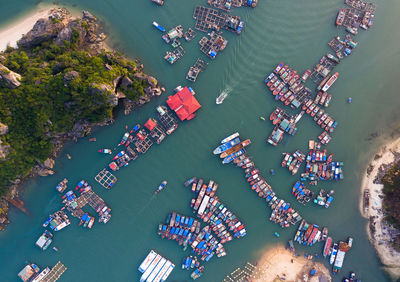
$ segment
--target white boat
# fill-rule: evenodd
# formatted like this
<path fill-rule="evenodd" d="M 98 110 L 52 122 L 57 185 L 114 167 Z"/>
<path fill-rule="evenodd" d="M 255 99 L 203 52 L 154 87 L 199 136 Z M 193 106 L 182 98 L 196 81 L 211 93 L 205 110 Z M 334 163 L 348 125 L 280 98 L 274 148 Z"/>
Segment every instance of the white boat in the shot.
<path fill-rule="evenodd" d="M 227 143 L 228 142 L 239 136 L 239 134 L 240 133 L 236 132 L 235 133 L 227 137 L 221 141 L 221 144 Z"/>
<path fill-rule="evenodd" d="M 222 104 L 224 100 L 228 95 L 228 93 L 226 92 L 222 92 L 216 99 L 216 104 Z"/>

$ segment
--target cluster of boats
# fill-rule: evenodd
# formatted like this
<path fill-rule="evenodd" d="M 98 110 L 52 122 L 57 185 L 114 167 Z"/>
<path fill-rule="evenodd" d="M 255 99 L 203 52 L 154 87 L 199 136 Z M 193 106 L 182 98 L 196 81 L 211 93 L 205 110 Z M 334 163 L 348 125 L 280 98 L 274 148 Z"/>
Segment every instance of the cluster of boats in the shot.
<path fill-rule="evenodd" d="M 321 151 L 312 149 L 308 154 L 306 158 L 306 163 L 305 172 L 301 176 L 301 180 L 304 181 L 308 179 L 311 181 L 326 180 L 343 180 L 343 169 L 344 162 L 338 162 L 332 161 L 333 154 L 328 155 L 326 150 Z"/>
<path fill-rule="evenodd" d="M 66 190 L 68 181 L 65 177 L 56 187 L 56 189 L 59 193 L 63 193 Z"/>
<path fill-rule="evenodd" d="M 270 119 L 275 126 L 272 132 L 268 138 L 267 142 L 272 145 L 277 146 L 282 140 L 285 132 L 293 136 L 297 131 L 296 125 L 304 114 L 304 111 L 294 116 L 288 114 L 281 108 L 277 107 L 270 115 Z"/>
<path fill-rule="evenodd" d="M 313 202 L 318 205 L 323 206 L 328 209 L 333 200 L 334 190 L 329 190 L 331 191 L 327 192 L 323 189 L 321 189 L 319 193 Z"/>
<path fill-rule="evenodd" d="M 244 147 L 249 146 L 247 145 L 251 144 L 251 140 L 249 139 L 242 141 L 241 141 L 238 133 L 237 132 L 223 140 L 221 142 L 222 145 L 219 146 L 212 152 L 216 155 L 220 154 L 220 158 L 223 158 L 223 164 L 229 163 L 231 162 L 236 158 L 244 153 L 245 153 Z"/>
<path fill-rule="evenodd" d="M 221 241 L 221 243 L 225 243 L 237 238 L 244 237 L 247 233 L 244 225 L 233 212 L 228 209 L 228 207 L 219 201 L 218 197 L 214 195 L 219 185 L 212 180 L 206 185 L 201 177 L 198 181 L 192 181 L 192 191 L 197 193 L 197 198 L 193 198 L 191 202 L 191 206 L 198 217 L 202 219 L 204 223 L 209 224 L 213 231 Z"/>
<path fill-rule="evenodd" d="M 311 116 L 314 120 L 321 128 L 330 133 L 332 133 L 335 129 L 338 123 L 337 121 L 336 121 L 331 117 L 325 111 L 315 104 L 315 102 L 311 99 L 306 99 L 305 102 L 302 107 L 303 111 L 304 111 Z"/>
<path fill-rule="evenodd" d="M 175 265 L 169 260 L 163 257 L 152 249 L 137 269 L 142 273 L 143 273 L 140 279 L 140 282 L 165 282 L 175 267 Z"/>
<path fill-rule="evenodd" d="M 264 81 L 275 97 L 275 100 L 279 100 L 287 106 L 291 105 L 296 108 L 300 107 L 301 100 L 310 95 L 311 91 L 304 85 L 305 81 L 310 77 L 311 70 L 306 70 L 301 77 L 296 70 L 294 70 L 290 67 L 282 62 L 277 66 L 274 70 Z"/>
<path fill-rule="evenodd" d="M 49 247 L 52 242 L 53 234 L 47 230 L 46 229 L 36 242 L 36 246 L 37 246 L 42 250 L 44 251 L 45 250 Z"/>
<path fill-rule="evenodd" d="M 322 144 L 326 145 L 331 141 L 332 137 L 325 131 L 323 131 L 318 137 L 318 138 Z"/>
<path fill-rule="evenodd" d="M 167 108 L 167 107 L 163 105 L 157 107 L 157 112 L 159 116 L 159 121 L 150 117 L 142 128 L 140 124 L 136 124 L 130 131 L 125 132 L 118 146 L 125 146 L 125 149 L 120 151 L 119 153 L 114 156 L 112 161 L 108 166 L 112 171 L 116 171 L 120 168 L 128 165 L 130 161 L 134 160 L 138 157 L 138 153 L 144 154 L 151 147 L 153 143 L 159 144 L 164 140 L 166 136 L 172 134 L 177 129 L 178 125 L 177 120 Z M 109 154 L 111 154 L 111 149 L 103 149 L 98 152 Z"/>
<path fill-rule="evenodd" d="M 293 187 L 292 189 L 292 193 L 296 198 L 297 201 L 303 204 L 307 203 L 310 201 L 314 194 L 314 192 L 309 189 L 306 188 L 305 184 L 299 181 L 297 181 Z"/>
<path fill-rule="evenodd" d="M 314 100 L 314 102 L 317 106 L 318 104 L 325 107 L 328 107 L 332 98 L 332 95 L 327 93 L 328 92 L 319 91 L 316 96 Z"/>
<path fill-rule="evenodd" d="M 308 223 L 303 219 L 294 237 L 294 242 L 297 242 L 302 245 L 306 245 L 311 246 L 321 241 L 321 240 L 324 241 L 328 239 L 328 228 L 326 227 L 323 228 L 321 232 L 318 225 Z"/>
<path fill-rule="evenodd" d="M 182 264 L 182 269 L 189 269 L 198 268 L 200 266 L 200 262 L 199 262 L 197 257 L 192 255 L 184 258 L 183 257 Z"/>
<path fill-rule="evenodd" d="M 270 218 L 270 220 L 278 224 L 283 228 L 286 228 L 290 226 L 290 224 L 295 224 L 301 220 L 301 216 L 292 208 L 291 208 L 289 203 L 287 203 L 283 200 L 278 198 L 264 178 L 260 175 L 259 170 L 255 167 L 254 163 L 245 153 L 237 158 L 233 161 L 236 166 L 240 167 L 244 170 L 245 176 L 252 190 L 253 190 L 257 193 L 259 197 L 265 199 L 272 211 Z M 237 133 L 235 133 L 222 140 L 222 144 L 225 141 L 235 137 Z"/>
<path fill-rule="evenodd" d="M 284 156 L 281 165 L 283 167 L 288 167 L 288 170 L 294 175 L 297 173 L 302 163 L 305 159 L 305 155 L 299 150 L 296 150 L 293 154 L 287 153 L 283 153 Z"/>
<path fill-rule="evenodd" d="M 50 215 L 42 225 L 45 229 L 48 225 L 53 231 L 59 231 L 69 225 L 70 223 L 69 219 L 66 213 L 62 210 L 58 211 L 57 211 Z"/>

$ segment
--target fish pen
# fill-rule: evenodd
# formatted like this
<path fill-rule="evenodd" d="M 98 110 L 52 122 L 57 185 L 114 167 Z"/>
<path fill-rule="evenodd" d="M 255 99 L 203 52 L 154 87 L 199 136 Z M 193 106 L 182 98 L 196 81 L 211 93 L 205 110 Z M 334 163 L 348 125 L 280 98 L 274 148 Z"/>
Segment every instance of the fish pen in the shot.
<path fill-rule="evenodd" d="M 117 179 L 112 173 L 105 169 L 103 169 L 95 176 L 95 180 L 102 186 L 107 189 L 108 189 L 112 188 L 117 181 Z"/>
<path fill-rule="evenodd" d="M 162 105 L 162 106 L 157 107 L 157 109 L 159 116 L 159 120 L 161 123 L 166 129 L 166 132 L 169 136 L 178 126 L 178 122 L 174 116 L 168 109 L 166 106 Z"/>
<path fill-rule="evenodd" d="M 194 11 L 193 16 L 193 17 L 196 21 L 195 22 L 195 29 L 196 29 L 203 32 L 207 32 L 207 30 L 212 29 L 218 31 L 219 31 L 220 27 L 224 25 L 226 14 L 220 11 L 213 9 L 201 6 L 197 6 Z"/>
<path fill-rule="evenodd" d="M 228 41 L 219 34 L 215 33 L 216 32 L 212 32 L 209 34 L 209 38 L 205 36 L 199 41 L 200 47 L 201 45 L 200 50 L 205 54 L 212 59 L 214 59 L 218 53 L 219 51 L 224 50 L 228 43 Z"/>
<path fill-rule="evenodd" d="M 195 82 L 197 79 L 198 75 L 206 69 L 208 65 L 208 63 L 198 58 L 193 66 L 191 66 L 186 76 L 186 79 L 192 82 Z"/>
<path fill-rule="evenodd" d="M 184 37 L 186 41 L 190 41 L 195 38 L 197 34 L 192 28 L 188 28 L 188 30 L 184 33 Z"/>
<path fill-rule="evenodd" d="M 67 269 L 67 268 L 64 264 L 59 261 L 57 263 L 51 270 L 41 281 L 48 282 L 53 282 L 58 280 L 61 276 Z"/>
<path fill-rule="evenodd" d="M 127 146 L 126 147 L 127 153 L 130 158 L 131 161 L 135 160 L 136 158 L 137 160 L 138 155 L 129 145 Z"/>
<path fill-rule="evenodd" d="M 320 61 L 320 62 L 315 65 L 314 68 L 313 72 L 311 73 L 310 77 L 314 82 L 318 84 L 319 83 L 326 77 L 327 77 L 337 64 L 338 63 L 336 63 L 329 59 L 325 56 L 323 56 Z"/>
<path fill-rule="evenodd" d="M 236 269 L 230 274 L 224 278 L 223 282 L 239 282 L 252 281 L 251 277 L 252 278 L 254 278 L 258 275 L 258 271 L 257 267 L 249 262 L 247 262 L 245 266 L 241 269 L 240 267 Z"/>
<path fill-rule="evenodd" d="M 143 154 L 147 152 L 147 151 L 153 144 L 152 140 L 149 138 L 147 133 L 143 130 L 140 131 L 140 132 L 143 138 L 142 140 L 138 139 L 135 143 L 136 149 L 138 152 Z"/>
<path fill-rule="evenodd" d="M 171 52 L 172 51 L 167 51 L 165 56 L 164 57 L 164 58 L 168 63 L 173 64 L 178 60 L 184 56 L 185 52 L 185 51 L 182 46 L 177 46 L 176 49 Z"/>
<path fill-rule="evenodd" d="M 349 6 L 361 11 L 367 11 L 373 13 L 376 11 L 376 5 L 373 3 L 360 0 L 345 0 L 345 4 L 346 4 Z"/>
<path fill-rule="evenodd" d="M 160 124 L 157 124 L 150 132 L 150 136 L 154 139 L 157 144 L 160 144 L 165 138 L 166 137 L 165 130 Z"/>

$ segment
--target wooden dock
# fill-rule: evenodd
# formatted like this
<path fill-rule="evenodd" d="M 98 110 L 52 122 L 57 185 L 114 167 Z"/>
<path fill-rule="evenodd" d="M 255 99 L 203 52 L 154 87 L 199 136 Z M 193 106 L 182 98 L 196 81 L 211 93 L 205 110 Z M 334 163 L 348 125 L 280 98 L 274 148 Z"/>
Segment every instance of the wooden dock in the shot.
<path fill-rule="evenodd" d="M 95 176 L 95 180 L 102 186 L 107 189 L 108 189 L 112 188 L 117 181 L 117 179 L 112 173 L 105 169 L 103 169 Z"/>
<path fill-rule="evenodd" d="M 41 281 L 48 282 L 53 282 L 58 280 L 61 276 L 67 269 L 67 268 L 64 264 L 59 261 L 57 263 L 51 270 Z"/>
<path fill-rule="evenodd" d="M 252 281 L 252 278 L 255 278 L 258 273 L 257 268 L 257 267 L 249 262 L 247 262 L 245 266 L 242 268 L 238 267 L 240 268 L 235 269 L 232 273 L 228 275 L 224 278 L 223 282 L 243 282 Z"/>

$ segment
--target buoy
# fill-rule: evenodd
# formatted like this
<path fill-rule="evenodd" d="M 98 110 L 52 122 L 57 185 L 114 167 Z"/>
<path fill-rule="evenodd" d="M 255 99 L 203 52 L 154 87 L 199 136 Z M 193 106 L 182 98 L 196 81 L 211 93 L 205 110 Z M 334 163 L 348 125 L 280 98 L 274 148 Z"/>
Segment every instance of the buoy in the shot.
<path fill-rule="evenodd" d="M 275 175 L 275 172 L 272 168 L 270 171 L 271 175 Z"/>
<path fill-rule="evenodd" d="M 264 121 L 265 121 L 265 118 L 261 116 L 260 119 Z"/>

